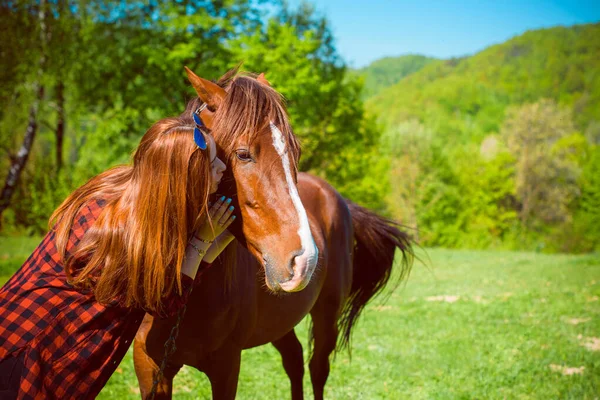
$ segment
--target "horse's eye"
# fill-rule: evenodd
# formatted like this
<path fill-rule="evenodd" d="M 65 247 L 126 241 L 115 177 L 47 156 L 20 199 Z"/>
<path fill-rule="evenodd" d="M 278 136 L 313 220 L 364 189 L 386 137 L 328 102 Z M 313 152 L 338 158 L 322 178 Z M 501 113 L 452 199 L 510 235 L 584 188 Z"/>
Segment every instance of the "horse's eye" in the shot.
<path fill-rule="evenodd" d="M 249 151 L 245 149 L 241 149 L 236 151 L 236 155 L 239 160 L 245 162 L 249 162 L 253 161 Z"/>

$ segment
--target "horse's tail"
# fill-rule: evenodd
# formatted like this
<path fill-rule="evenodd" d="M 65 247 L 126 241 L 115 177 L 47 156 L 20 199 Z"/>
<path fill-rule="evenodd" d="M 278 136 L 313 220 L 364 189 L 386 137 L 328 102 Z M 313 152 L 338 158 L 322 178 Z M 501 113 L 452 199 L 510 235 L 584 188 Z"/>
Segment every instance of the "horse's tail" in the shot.
<path fill-rule="evenodd" d="M 400 230 L 401 225 L 355 204 L 347 199 L 346 201 L 352 217 L 355 241 L 352 283 L 350 294 L 343 309 L 339 324 L 341 334 L 339 344 L 340 348 L 349 348 L 352 328 L 368 301 L 383 289 L 390 279 L 395 256 L 395 250 L 399 249 L 402 255 L 398 277 L 398 283 L 409 274 L 414 258 L 412 246 L 412 240 L 408 234 Z"/>

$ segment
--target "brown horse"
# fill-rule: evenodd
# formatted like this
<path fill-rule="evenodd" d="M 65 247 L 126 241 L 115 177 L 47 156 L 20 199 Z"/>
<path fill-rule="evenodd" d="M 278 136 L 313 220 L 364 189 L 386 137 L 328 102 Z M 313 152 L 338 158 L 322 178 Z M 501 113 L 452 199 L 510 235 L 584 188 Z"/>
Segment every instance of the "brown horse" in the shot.
<path fill-rule="evenodd" d="M 315 399 L 322 399 L 329 372 L 329 356 L 338 346 L 348 345 L 353 325 L 366 304 L 390 279 L 396 247 L 402 252 L 401 278 L 408 273 L 412 259 L 410 240 L 394 223 L 346 200 L 323 180 L 304 173 L 296 173 L 298 147 L 282 110 L 281 101 L 262 77 L 229 76 L 224 81 L 225 90 L 188 72 L 201 101 L 208 105 L 201 115 L 207 126 L 213 130 L 215 139 L 227 161 L 241 216 L 239 243 L 229 246 L 238 248 L 235 264 L 229 267 L 219 260 L 203 272 L 202 279 L 190 296 L 186 315 L 181 323 L 176 352 L 169 359 L 165 373 L 159 385 L 156 398 L 171 398 L 173 377 L 184 364 L 194 366 L 208 375 L 214 399 L 235 399 L 242 350 L 271 342 L 280 353 L 285 370 L 291 382 L 292 399 L 302 399 L 304 369 L 302 347 L 293 329 L 307 314 L 311 313 L 313 350 L 309 366 Z M 147 315 L 137 335 L 134 347 L 135 366 L 143 399 L 148 395 L 163 356 L 163 346 L 175 321 L 154 319 Z M 244 105 L 250 105 L 259 116 L 249 125 L 242 126 L 240 122 L 225 122 L 221 107 L 248 112 Z M 202 103 L 196 99 L 188 108 L 188 113 Z M 313 256 L 318 256 L 317 268 L 312 268 Z M 311 242 L 319 249 L 311 253 Z M 226 123 L 226 130 L 217 125 Z"/>

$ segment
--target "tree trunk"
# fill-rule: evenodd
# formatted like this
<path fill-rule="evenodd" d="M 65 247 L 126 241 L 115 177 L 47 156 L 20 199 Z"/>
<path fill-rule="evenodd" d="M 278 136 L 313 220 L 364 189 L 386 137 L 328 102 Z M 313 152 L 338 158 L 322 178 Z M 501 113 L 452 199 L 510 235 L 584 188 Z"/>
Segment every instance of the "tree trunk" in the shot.
<path fill-rule="evenodd" d="M 64 100 L 64 82 L 61 78 L 57 85 L 57 107 L 58 117 L 56 129 L 55 133 L 56 137 L 56 173 L 59 173 L 63 165 L 63 145 L 64 139 L 65 125 L 66 117 L 65 119 Z"/>
<path fill-rule="evenodd" d="M 46 62 L 46 46 L 47 40 L 46 17 L 46 4 L 45 0 L 40 1 L 38 16 L 40 25 L 40 37 L 41 53 L 38 66 L 37 76 L 37 80 L 34 84 L 34 90 L 36 94 L 30 109 L 29 114 L 28 123 L 22 144 L 15 158 L 14 157 L 8 173 L 4 187 L 0 196 L 0 229 L 2 221 L 2 215 L 4 211 L 10 204 L 11 199 L 23 170 L 29 157 L 38 127 L 38 113 L 41 102 L 44 96 L 44 87 L 42 80 Z"/>

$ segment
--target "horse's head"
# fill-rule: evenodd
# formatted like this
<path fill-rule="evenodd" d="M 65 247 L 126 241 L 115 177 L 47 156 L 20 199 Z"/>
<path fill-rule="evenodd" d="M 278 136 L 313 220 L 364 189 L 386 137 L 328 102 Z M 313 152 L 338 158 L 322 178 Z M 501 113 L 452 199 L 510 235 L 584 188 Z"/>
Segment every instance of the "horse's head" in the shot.
<path fill-rule="evenodd" d="M 249 250 L 264 267 L 267 286 L 274 291 L 294 292 L 303 289 L 309 282 L 317 264 L 318 250 L 313 238 L 306 213 L 297 190 L 297 167 L 300 155 L 300 147 L 292 132 L 281 96 L 270 87 L 262 75 L 255 79 L 249 76 L 230 76 L 224 88 L 199 77 L 186 68 L 189 79 L 205 106 L 201 107 L 200 115 L 204 123 L 212 132 L 223 159 L 227 165 L 227 174 L 232 180 L 240 213 L 242 230 Z"/>

